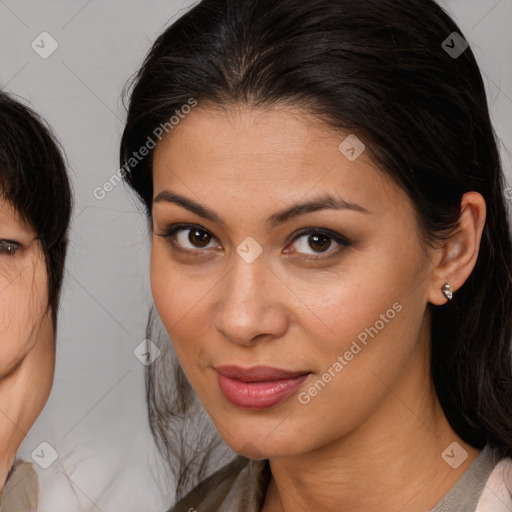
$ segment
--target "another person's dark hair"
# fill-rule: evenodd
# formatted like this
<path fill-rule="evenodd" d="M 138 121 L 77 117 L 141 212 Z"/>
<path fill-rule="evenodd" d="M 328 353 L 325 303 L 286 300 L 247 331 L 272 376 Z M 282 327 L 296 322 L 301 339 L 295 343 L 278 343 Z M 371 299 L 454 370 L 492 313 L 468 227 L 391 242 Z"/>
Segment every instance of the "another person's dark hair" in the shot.
<path fill-rule="evenodd" d="M 63 277 L 68 240 L 67 232 L 72 210 L 72 193 L 62 149 L 49 126 L 39 115 L 11 95 L 0 91 L 0 197 L 11 203 L 21 219 L 34 229 L 40 241 L 44 255 L 48 278 L 48 307 L 52 309 L 52 317 L 55 329 L 57 325 L 57 314 Z"/>
<path fill-rule="evenodd" d="M 343 133 L 354 133 L 365 143 L 367 153 L 408 195 L 414 204 L 425 247 L 451 234 L 459 219 L 462 194 L 469 191 L 479 192 L 486 200 L 487 214 L 478 259 L 473 272 L 451 302 L 441 307 L 429 305 L 432 322 L 431 369 L 435 388 L 450 425 L 464 441 L 480 449 L 488 441 L 504 456 L 512 456 L 512 400 L 511 337 L 512 315 L 512 245 L 500 158 L 480 70 L 470 47 L 455 59 L 441 45 L 454 32 L 463 33 L 449 15 L 432 0 L 204 0 L 172 24 L 156 41 L 132 82 L 127 120 L 120 147 L 121 166 L 125 164 L 160 124 L 164 123 L 192 97 L 203 107 L 229 109 L 238 101 L 257 108 L 287 105 L 303 108 Z M 185 377 L 178 371 L 178 396 L 171 396 L 165 357 L 148 368 L 147 378 L 150 421 L 160 447 L 169 455 L 177 455 L 181 462 L 177 494 L 181 495 L 194 466 L 175 447 L 171 425 L 182 418 L 192 400 Z M 150 223 L 153 191 L 151 154 L 126 174 L 126 180 L 142 200 Z"/>

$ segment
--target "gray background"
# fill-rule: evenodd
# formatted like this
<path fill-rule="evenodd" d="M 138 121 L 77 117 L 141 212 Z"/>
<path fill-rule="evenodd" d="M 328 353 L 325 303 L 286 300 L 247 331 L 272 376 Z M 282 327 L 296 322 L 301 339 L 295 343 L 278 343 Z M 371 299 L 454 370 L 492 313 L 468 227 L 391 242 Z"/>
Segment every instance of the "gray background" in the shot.
<path fill-rule="evenodd" d="M 194 2 L 153 0 L 144 2 L 131 0 L 31 1 L 0 0 L 0 86 L 24 98 L 49 121 L 66 150 L 76 201 L 71 230 L 71 241 L 60 314 L 56 374 L 52 394 L 44 410 L 22 445 L 19 456 L 29 460 L 34 449 L 42 442 L 50 443 L 58 452 L 59 458 L 47 469 L 37 467 L 41 483 L 40 512 L 100 511 L 105 512 L 163 511 L 172 500 L 174 483 L 165 479 L 148 428 L 144 398 L 143 366 L 132 353 L 143 339 L 147 312 L 151 299 L 148 273 L 149 243 L 144 220 L 133 198 L 123 185 L 118 185 L 100 201 L 92 193 L 116 172 L 119 139 L 125 117 L 119 94 L 127 79 L 135 72 L 156 36 Z M 512 140 L 512 0 L 447 0 L 440 3 L 452 13 L 472 47 L 483 70 L 495 129 L 502 142 L 502 154 L 508 181 L 512 183 L 510 171 Z M 50 33 L 60 46 L 48 59 L 42 59 L 30 45 L 44 31 Z"/>

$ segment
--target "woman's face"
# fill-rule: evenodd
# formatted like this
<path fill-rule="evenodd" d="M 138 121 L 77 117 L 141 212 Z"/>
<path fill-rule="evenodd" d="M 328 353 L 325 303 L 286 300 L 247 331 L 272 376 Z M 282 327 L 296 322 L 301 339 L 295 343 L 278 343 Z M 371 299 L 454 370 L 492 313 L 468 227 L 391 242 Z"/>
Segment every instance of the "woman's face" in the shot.
<path fill-rule="evenodd" d="M 55 351 L 53 324 L 51 318 L 51 311 L 47 311 L 47 274 L 42 248 L 33 230 L 21 221 L 10 203 L 0 198 L 0 404 L 0 490 L 14 459 L 18 447 L 39 414 L 47 400 L 53 380 Z"/>
<path fill-rule="evenodd" d="M 405 404 L 422 398 L 428 378 L 428 325 L 426 313 L 433 261 L 420 242 L 413 208 L 407 196 L 369 160 L 367 150 L 358 156 L 353 137 L 339 147 L 349 134 L 340 134 L 304 112 L 287 108 L 265 110 L 239 109 L 223 112 L 196 108 L 155 149 L 153 174 L 154 186 L 151 286 L 157 310 L 172 340 L 181 365 L 192 386 L 228 446 L 247 456 L 270 458 L 306 453 L 372 424 L 396 393 Z"/>

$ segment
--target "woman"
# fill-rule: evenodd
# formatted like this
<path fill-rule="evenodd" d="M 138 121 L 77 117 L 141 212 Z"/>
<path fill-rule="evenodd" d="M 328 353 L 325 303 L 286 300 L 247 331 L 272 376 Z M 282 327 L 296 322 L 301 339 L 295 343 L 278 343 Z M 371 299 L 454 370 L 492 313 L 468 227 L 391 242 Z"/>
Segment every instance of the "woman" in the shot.
<path fill-rule="evenodd" d="M 67 233 L 72 205 L 71 189 L 60 147 L 46 124 L 31 110 L 7 94 L 0 92 L 0 331 L 1 335 L 0 382 L 0 511 L 33 511 L 37 505 L 37 476 L 30 463 L 15 460 L 16 451 L 47 401 L 53 381 L 55 358 L 55 338 L 57 326 L 57 314 L 67 246 Z"/>
<path fill-rule="evenodd" d="M 511 382 L 512 250 L 503 175 L 481 75 L 473 54 L 457 25 L 435 2 L 422 0 L 204 0 L 176 21 L 157 40 L 134 80 L 120 152 L 126 180 L 144 203 L 152 233 L 150 278 L 156 310 L 173 344 L 181 369 L 171 373 L 172 352 L 166 344 L 148 372 L 148 394 L 153 431 L 169 459 L 178 482 L 176 511 L 350 511 L 398 510 L 402 512 L 498 510 L 498 505 L 511 507 L 512 423 Z M 240 455 L 189 491 L 206 473 L 212 452 L 208 437 L 189 428 L 202 420 L 192 389 L 225 443 Z"/>

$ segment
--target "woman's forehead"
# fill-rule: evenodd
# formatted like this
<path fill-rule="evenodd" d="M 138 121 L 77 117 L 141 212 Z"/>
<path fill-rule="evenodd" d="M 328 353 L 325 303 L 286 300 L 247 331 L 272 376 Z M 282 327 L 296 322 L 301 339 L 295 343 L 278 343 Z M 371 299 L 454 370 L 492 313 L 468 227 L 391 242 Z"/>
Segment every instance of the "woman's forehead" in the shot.
<path fill-rule="evenodd" d="M 320 122 L 306 112 L 300 117 L 295 110 L 275 109 L 249 109 L 230 112 L 214 110 L 196 110 L 187 116 L 174 132 L 162 140 L 155 150 L 153 161 L 154 199 L 167 190 L 218 205 L 217 198 L 231 197 L 234 201 L 238 198 L 258 202 L 261 207 L 272 203 L 286 204 L 332 193 L 342 196 L 348 202 L 358 203 L 369 211 L 380 201 L 382 210 L 389 210 L 389 205 L 409 201 L 405 193 L 372 160 L 363 141 L 354 134 L 347 134 Z"/>
<path fill-rule="evenodd" d="M 8 226 L 23 230 L 31 234 L 35 234 L 34 228 L 27 223 L 23 218 L 20 213 L 15 207 L 13 203 L 0 195 L 0 226 Z"/>

